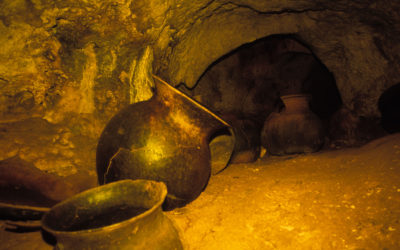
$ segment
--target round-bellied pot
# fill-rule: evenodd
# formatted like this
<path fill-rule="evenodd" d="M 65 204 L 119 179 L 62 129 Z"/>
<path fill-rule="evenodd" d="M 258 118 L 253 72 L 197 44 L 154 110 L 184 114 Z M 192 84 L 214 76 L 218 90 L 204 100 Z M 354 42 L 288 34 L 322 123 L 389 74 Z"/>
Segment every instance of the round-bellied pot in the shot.
<path fill-rule="evenodd" d="M 155 92 L 152 98 L 147 101 L 132 104 L 123 109 L 113 117 L 103 131 L 98 143 L 96 159 L 98 179 L 100 184 L 107 183 L 123 179 L 149 179 L 165 182 L 169 191 L 163 208 L 169 210 L 186 204 L 198 197 L 208 183 L 211 171 L 209 143 L 211 136 L 220 129 L 231 129 L 230 125 L 200 104 L 160 79 L 154 76 L 155 84 Z"/>
<path fill-rule="evenodd" d="M 164 183 L 147 180 L 122 180 L 87 190 L 61 202 L 50 209 L 42 218 L 42 228 L 56 238 L 55 249 L 108 249 L 147 249 L 182 249 L 182 245 L 177 231 L 170 220 L 163 214 L 161 206 L 167 194 L 167 190 Z"/>
<path fill-rule="evenodd" d="M 269 115 L 264 124 L 261 134 L 261 144 L 267 149 L 267 153 L 274 155 L 280 155 L 300 153 L 309 153 L 318 151 L 323 145 L 325 136 L 324 129 L 320 120 L 309 108 L 309 95 L 299 94 L 282 96 L 281 98 L 285 106 L 281 112 L 274 112 Z"/>

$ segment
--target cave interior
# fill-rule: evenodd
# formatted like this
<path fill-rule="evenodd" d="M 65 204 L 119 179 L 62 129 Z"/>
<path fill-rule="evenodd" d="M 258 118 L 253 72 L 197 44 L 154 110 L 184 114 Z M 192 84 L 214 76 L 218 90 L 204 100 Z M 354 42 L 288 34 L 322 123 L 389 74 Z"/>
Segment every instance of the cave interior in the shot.
<path fill-rule="evenodd" d="M 396 2 L 374 1 L 298 1 L 181 1 L 97 1 L 3 0 L 0 4 L 0 94 L 0 229 L 1 249 L 52 249 L 58 240 L 40 230 L 40 216 L 25 218 L 17 210 L 22 206 L 35 206 L 49 208 L 58 202 L 99 185 L 96 170 L 96 149 L 101 133 L 111 118 L 124 107 L 149 100 L 155 92 L 153 73 L 230 124 L 233 132 L 222 130 L 212 135 L 207 142 L 210 149 L 210 176 L 200 195 L 188 204 L 163 211 L 178 230 L 184 249 L 400 249 L 400 16 L 400 4 Z M 302 149 L 288 153 L 274 153 L 266 126 L 274 115 L 282 115 L 289 110 L 284 104 L 285 96 L 307 96 L 307 109 L 320 124 L 321 142 L 312 152 Z M 315 128 L 296 119 L 296 125 L 289 129 L 304 135 Z"/>

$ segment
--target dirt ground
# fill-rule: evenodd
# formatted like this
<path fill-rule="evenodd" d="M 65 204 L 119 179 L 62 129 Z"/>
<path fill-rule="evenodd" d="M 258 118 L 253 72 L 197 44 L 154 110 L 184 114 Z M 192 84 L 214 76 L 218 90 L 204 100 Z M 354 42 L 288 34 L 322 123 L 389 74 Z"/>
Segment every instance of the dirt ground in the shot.
<path fill-rule="evenodd" d="M 251 164 L 233 164 L 219 174 L 212 176 L 205 191 L 196 200 L 184 207 L 166 213 L 174 222 L 180 233 L 185 249 L 400 249 L 400 134 L 394 134 L 373 141 L 359 148 L 350 148 L 335 150 L 326 150 L 313 154 L 278 157 L 266 156 Z M 43 241 L 40 232 L 32 232 L 18 233 L 7 230 L 5 223 L 0 221 L 0 249 L 53 249 Z"/>

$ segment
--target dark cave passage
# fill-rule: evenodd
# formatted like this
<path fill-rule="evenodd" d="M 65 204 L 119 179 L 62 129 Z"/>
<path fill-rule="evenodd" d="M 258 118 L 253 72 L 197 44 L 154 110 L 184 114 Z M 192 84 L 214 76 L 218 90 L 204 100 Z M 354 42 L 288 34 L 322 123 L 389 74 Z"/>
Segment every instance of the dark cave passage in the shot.
<path fill-rule="evenodd" d="M 381 95 L 378 102 L 378 107 L 381 113 L 381 125 L 387 132 L 392 133 L 400 132 L 400 113 L 399 109 L 400 105 L 400 83 L 398 83 L 390 87 L 385 91 Z"/>
<path fill-rule="evenodd" d="M 330 117 L 342 107 L 342 100 L 333 75 L 327 68 L 312 52 L 309 47 L 301 42 L 295 37 L 291 35 L 274 35 L 243 45 L 212 63 L 199 79 L 196 85 L 190 89 L 180 85 L 179 88 L 212 110 L 233 125 L 236 135 L 235 153 L 246 152 L 244 162 L 250 162 L 256 160 L 259 155 L 261 130 L 266 119 L 272 112 L 281 110 L 283 106 L 280 96 L 299 94 L 306 94 L 310 96 L 309 107 L 323 122 L 325 130 L 329 130 Z"/>

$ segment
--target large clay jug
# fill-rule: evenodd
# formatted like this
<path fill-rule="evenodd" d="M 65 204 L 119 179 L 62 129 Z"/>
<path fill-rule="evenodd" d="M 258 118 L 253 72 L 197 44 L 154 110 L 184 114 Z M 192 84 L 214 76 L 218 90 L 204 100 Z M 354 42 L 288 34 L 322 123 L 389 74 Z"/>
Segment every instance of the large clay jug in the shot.
<path fill-rule="evenodd" d="M 230 125 L 198 103 L 159 78 L 154 76 L 155 84 L 155 92 L 152 98 L 147 101 L 136 103 L 128 106 L 115 115 L 105 128 L 99 140 L 97 151 L 97 171 L 100 185 L 122 179 L 148 179 L 165 182 L 168 189 L 168 194 L 163 208 L 167 210 L 184 205 L 198 197 L 205 187 L 209 179 L 211 170 L 210 158 L 209 141 L 212 134 L 220 129 L 230 129 Z"/>
<path fill-rule="evenodd" d="M 261 144 L 267 149 L 267 153 L 274 155 L 279 155 L 301 153 L 308 153 L 318 151 L 322 146 L 324 142 L 324 130 L 320 119 L 309 108 L 309 95 L 301 94 L 281 96 L 281 98 L 285 106 L 283 110 L 284 111 L 271 113 L 265 122 L 261 134 Z"/>
<path fill-rule="evenodd" d="M 63 201 L 54 206 L 42 217 L 42 228 L 56 239 L 55 249 L 77 250 L 84 249 L 102 249 L 109 250 L 136 249 L 140 250 L 155 249 L 159 250 L 182 249 L 182 245 L 178 232 L 171 221 L 162 211 L 161 206 L 167 194 L 167 190 L 164 183 L 147 180 L 123 180 L 87 190 Z"/>

